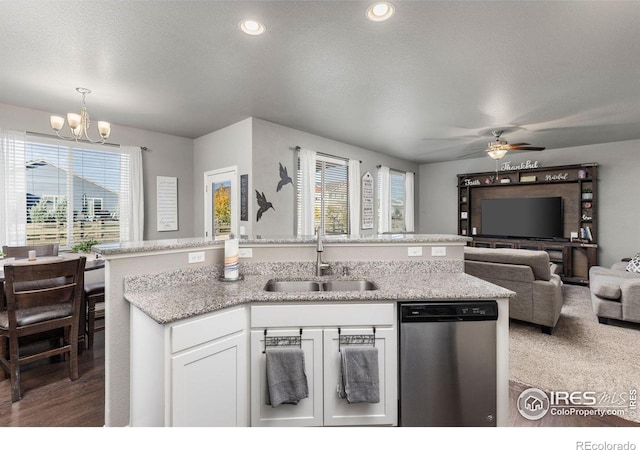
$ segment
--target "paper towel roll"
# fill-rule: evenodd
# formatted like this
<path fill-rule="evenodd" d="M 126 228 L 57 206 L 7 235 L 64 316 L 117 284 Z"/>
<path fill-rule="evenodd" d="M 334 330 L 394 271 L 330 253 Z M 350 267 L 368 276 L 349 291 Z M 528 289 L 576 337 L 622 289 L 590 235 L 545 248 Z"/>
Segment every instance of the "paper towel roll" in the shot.
<path fill-rule="evenodd" d="M 225 279 L 237 279 L 239 276 L 239 239 L 229 239 L 225 241 L 225 244 L 224 275 Z"/>

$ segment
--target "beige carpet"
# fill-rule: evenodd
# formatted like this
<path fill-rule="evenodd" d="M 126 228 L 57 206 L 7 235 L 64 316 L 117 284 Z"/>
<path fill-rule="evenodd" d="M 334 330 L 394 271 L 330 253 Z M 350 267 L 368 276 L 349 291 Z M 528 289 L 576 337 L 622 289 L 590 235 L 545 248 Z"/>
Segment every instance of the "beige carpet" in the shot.
<path fill-rule="evenodd" d="M 586 287 L 564 284 L 564 303 L 560 318 L 551 336 L 542 333 L 539 328 L 522 322 L 510 321 L 510 379 L 547 391 L 594 391 L 598 393 L 623 393 L 628 396 L 630 389 L 640 390 L 640 324 L 629 324 L 622 322 L 612 322 L 608 325 L 600 325 L 591 307 L 589 289 Z"/>

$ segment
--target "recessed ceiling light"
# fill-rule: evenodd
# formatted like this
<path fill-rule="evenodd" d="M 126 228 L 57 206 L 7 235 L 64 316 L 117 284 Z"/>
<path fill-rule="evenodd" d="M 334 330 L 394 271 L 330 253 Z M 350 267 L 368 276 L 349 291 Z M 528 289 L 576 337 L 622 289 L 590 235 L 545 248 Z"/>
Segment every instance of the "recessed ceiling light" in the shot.
<path fill-rule="evenodd" d="M 251 19 L 247 19 L 249 20 L 244 20 L 240 22 L 239 26 L 242 31 L 247 34 L 252 35 L 259 35 L 265 32 L 266 28 L 263 23 L 259 21 Z"/>
<path fill-rule="evenodd" d="M 369 20 L 373 21 L 378 22 L 384 21 L 390 18 L 394 13 L 394 8 L 392 4 L 388 2 L 378 2 L 371 5 L 366 11 L 366 16 Z"/>

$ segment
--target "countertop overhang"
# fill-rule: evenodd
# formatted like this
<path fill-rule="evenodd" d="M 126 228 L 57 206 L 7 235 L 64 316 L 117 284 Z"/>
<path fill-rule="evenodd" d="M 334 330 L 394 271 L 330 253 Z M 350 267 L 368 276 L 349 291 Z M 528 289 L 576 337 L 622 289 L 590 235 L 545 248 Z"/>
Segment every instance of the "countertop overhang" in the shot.
<path fill-rule="evenodd" d="M 429 245 L 465 245 L 472 240 L 470 237 L 445 234 L 385 234 L 383 235 L 327 235 L 323 237 L 323 243 L 328 246 L 335 245 L 373 245 L 403 245 L 416 245 L 420 244 Z M 128 254 L 207 247 L 215 248 L 224 247 L 224 240 L 213 241 L 202 238 L 179 238 L 175 239 L 156 240 L 136 242 L 122 242 L 102 244 L 92 247 L 92 250 L 106 257 Z M 259 246 L 285 246 L 289 245 L 306 246 L 316 245 L 316 236 L 297 237 L 287 236 L 271 236 L 269 237 L 244 238 L 239 240 L 240 247 Z"/>
<path fill-rule="evenodd" d="M 219 281 L 217 273 L 213 270 L 210 277 L 188 282 L 183 281 L 169 282 L 159 286 L 151 284 L 139 285 L 136 279 L 126 280 L 124 298 L 161 325 L 239 305 L 255 303 L 276 303 L 291 302 L 295 303 L 346 302 L 414 301 L 466 300 L 475 299 L 508 299 L 516 295 L 513 292 L 464 273 L 405 273 L 359 277 L 342 277 L 330 276 L 320 277 L 280 276 L 276 274 L 244 275 L 244 279 L 236 282 Z M 267 281 L 274 278 L 291 280 L 302 279 L 308 280 L 313 279 L 327 280 L 340 279 L 367 279 L 375 283 L 379 289 L 368 291 L 269 292 L 264 289 Z"/>

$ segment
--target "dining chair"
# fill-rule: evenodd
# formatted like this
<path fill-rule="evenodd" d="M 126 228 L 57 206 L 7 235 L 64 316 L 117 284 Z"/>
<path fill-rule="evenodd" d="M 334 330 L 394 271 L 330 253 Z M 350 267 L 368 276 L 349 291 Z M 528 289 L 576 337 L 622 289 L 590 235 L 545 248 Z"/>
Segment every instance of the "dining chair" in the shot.
<path fill-rule="evenodd" d="M 93 347 L 95 333 L 101 331 L 105 331 L 105 285 L 104 281 L 100 281 L 93 283 L 85 284 L 84 289 L 84 296 L 86 307 L 85 333 L 87 338 L 87 348 L 90 349 Z"/>
<path fill-rule="evenodd" d="M 29 251 L 34 250 L 36 251 L 36 257 L 47 256 L 57 256 L 59 249 L 59 243 L 54 243 L 52 244 L 47 244 L 28 246 L 3 246 L 2 251 L 5 257 L 22 258 L 28 258 Z"/>
<path fill-rule="evenodd" d="M 78 379 L 78 341 L 80 308 L 82 302 L 86 257 L 82 256 L 78 258 L 53 262 L 35 263 L 18 262 L 4 266 L 7 309 L 0 312 L 0 366 L 10 376 L 12 403 L 21 399 L 20 378 L 20 366 L 42 359 L 63 354 L 69 363 L 69 379 L 74 380 Z M 57 345 L 37 351 L 33 345 L 28 353 L 21 346 L 21 338 L 58 329 L 64 330 L 63 338 L 54 340 Z M 8 358 L 6 345 L 8 340 Z"/>

